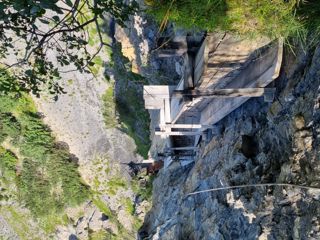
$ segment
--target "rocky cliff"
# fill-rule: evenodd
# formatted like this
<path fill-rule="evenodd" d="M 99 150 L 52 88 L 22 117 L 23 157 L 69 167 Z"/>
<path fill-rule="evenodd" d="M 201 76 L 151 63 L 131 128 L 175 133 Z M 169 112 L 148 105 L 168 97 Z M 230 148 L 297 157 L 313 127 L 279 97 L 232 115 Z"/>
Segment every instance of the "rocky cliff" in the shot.
<path fill-rule="evenodd" d="M 117 113 L 120 109 L 114 95 L 115 82 L 121 82 L 125 88 L 130 79 L 126 79 L 126 75 L 120 74 L 116 70 L 124 71 L 120 66 L 127 64 L 123 58 L 115 59 L 117 47 L 113 48 L 104 48 L 94 59 L 95 65 L 91 68 L 95 75 L 73 71 L 73 66 L 61 67 L 62 74 L 60 82 L 67 93 L 61 95 L 54 101 L 51 96 L 43 92 L 40 98 L 34 98 L 36 115 L 39 122 L 44 122 L 49 136 L 52 136 L 53 142 L 67 153 L 71 153 L 70 158 L 74 164 L 74 169 L 67 168 L 66 172 L 79 172 L 81 177 L 77 180 L 85 185 L 88 193 L 85 199 L 77 204 L 59 205 L 59 210 L 49 216 L 51 206 L 47 206 L 43 219 L 37 216 L 38 212 L 34 211 L 32 215 L 18 193 L 15 178 L 23 171 L 19 167 L 15 168 L 9 182 L 7 181 L 0 165 L 0 239 L 103 239 L 107 238 L 124 239 L 135 239 L 137 230 L 140 226 L 146 210 L 149 206 L 148 177 L 143 176 L 132 178 L 127 165 L 131 162 L 139 162 L 144 158 L 139 155 L 147 154 L 149 146 L 148 119 L 143 119 L 141 115 L 147 115 L 142 105 L 142 100 L 137 98 L 136 89 L 129 89 L 123 99 L 132 101 L 121 111 L 131 118 L 121 118 Z M 105 41 L 112 42 L 114 32 L 113 21 L 108 18 L 103 26 L 105 30 Z M 0 140 L 0 163 L 4 162 L 3 153 L 4 149 L 19 151 L 12 147 L 11 141 L 8 137 L 6 141 Z M 92 24 L 87 30 L 92 32 L 90 50 L 95 53 L 99 37 Z M 49 205 L 41 192 L 31 193 L 31 189 L 27 187 L 27 192 L 42 199 L 41 205 Z M 61 185 L 66 185 L 71 181 L 60 180 L 59 176 L 54 175 L 60 193 Z M 134 115 L 130 114 L 139 107 L 140 118 L 133 122 Z M 37 175 L 25 169 L 30 175 L 31 186 L 37 186 L 33 180 Z M 78 191 L 66 194 L 65 200 L 77 196 Z M 41 140 L 39 131 L 33 140 L 42 145 Z M 56 168 L 51 164 L 47 164 L 46 174 Z M 0 118 L 0 136 L 4 133 L 2 120 Z M 9 111 L 1 104 L 0 113 Z M 53 50 L 48 54 L 53 58 L 57 52 Z M 52 196 L 49 184 L 46 183 L 46 187 Z M 25 156 L 17 154 L 23 162 Z M 143 152 L 139 150 L 144 143 Z M 46 159 L 46 155 L 42 154 L 41 158 Z M 52 162 L 58 162 L 55 156 Z M 142 78 L 137 73 L 136 78 Z M 30 149 L 37 149 L 33 145 Z M 114 71 L 108 71 L 111 67 Z"/>
<path fill-rule="evenodd" d="M 201 143 L 201 148 L 195 163 L 183 167 L 176 161 L 166 169 L 161 170 L 154 182 L 153 195 L 153 207 L 146 217 L 140 232 L 141 239 L 279 239 L 320 239 L 320 191 L 302 189 L 298 187 L 271 186 L 265 187 L 249 187 L 232 190 L 225 190 L 188 195 L 193 192 L 219 187 L 263 183 L 289 183 L 307 186 L 320 186 L 320 153 L 319 149 L 320 137 L 320 45 L 305 52 L 297 50 L 294 55 L 291 51 L 286 51 L 280 77 L 272 84 L 278 89 L 274 103 L 265 103 L 262 98 L 252 99 L 215 125 L 211 140 Z"/>

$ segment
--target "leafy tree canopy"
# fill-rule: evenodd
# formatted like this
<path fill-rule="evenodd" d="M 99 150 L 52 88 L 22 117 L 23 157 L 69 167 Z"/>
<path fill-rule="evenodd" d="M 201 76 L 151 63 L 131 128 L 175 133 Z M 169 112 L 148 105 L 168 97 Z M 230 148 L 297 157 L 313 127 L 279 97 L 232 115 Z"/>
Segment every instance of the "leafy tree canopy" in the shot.
<path fill-rule="evenodd" d="M 109 44 L 103 41 L 102 33 L 100 28 L 99 21 L 104 20 L 106 16 L 110 16 L 119 24 L 123 26 L 132 14 L 137 10 L 138 6 L 136 2 L 125 3 L 125 1 L 109 0 L 2 0 L 0 3 L 0 60 L 1 64 L 12 69 L 19 81 L 19 86 L 20 90 L 28 91 L 38 96 L 42 85 L 47 84 L 50 94 L 56 94 L 63 93 L 63 88 L 59 85 L 60 71 L 59 66 L 64 66 L 72 64 L 79 72 L 90 72 L 90 66 L 94 65 L 93 58 L 96 56 L 103 46 L 109 46 Z M 100 46 L 94 54 L 87 49 L 90 36 L 87 26 L 93 24 L 97 31 L 100 41 Z M 48 54 L 52 49 L 55 53 L 55 59 L 49 58 Z M 16 46 L 23 46 L 22 49 Z M 58 64 L 54 63 L 56 60 Z"/>

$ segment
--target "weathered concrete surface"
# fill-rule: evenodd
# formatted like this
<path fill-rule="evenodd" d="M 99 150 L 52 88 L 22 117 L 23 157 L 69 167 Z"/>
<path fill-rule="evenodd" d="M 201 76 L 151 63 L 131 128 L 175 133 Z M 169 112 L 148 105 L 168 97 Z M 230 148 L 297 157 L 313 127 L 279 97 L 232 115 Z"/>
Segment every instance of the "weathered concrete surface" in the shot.
<path fill-rule="evenodd" d="M 287 53 L 284 59 L 284 65 L 280 79 L 275 82 L 278 92 L 276 100 L 271 104 L 266 103 L 261 99 L 251 99 L 216 125 L 215 135 L 208 144 L 203 144 L 201 152 L 195 164 L 180 168 L 179 163 L 174 163 L 165 171 L 161 171 L 154 184 L 153 206 L 145 221 L 144 225 L 140 232 L 141 238 L 156 239 L 265 239 L 320 239 L 320 196 L 319 191 L 307 191 L 291 187 L 250 188 L 239 190 L 214 192 L 200 194 L 190 197 L 185 197 L 190 192 L 218 187 L 245 184 L 279 182 L 315 186 L 320 186 L 320 154 L 319 150 L 320 142 L 320 91 L 319 87 L 320 83 L 320 46 L 314 51 L 309 51 L 306 55 L 301 51 L 297 58 Z"/>
<path fill-rule="evenodd" d="M 260 48 L 266 45 L 271 41 L 266 38 L 260 38 L 252 40 L 248 39 L 242 39 L 231 34 L 227 33 L 209 33 L 204 43 L 205 45 L 203 51 L 198 53 L 196 59 L 196 63 L 202 61 L 197 61 L 203 53 L 204 62 L 204 66 L 203 71 L 199 80 L 195 77 L 195 85 L 199 88 L 213 88 L 220 83 L 223 78 L 227 81 L 227 79 L 232 80 L 236 74 L 237 70 L 241 71 L 244 65 L 255 51 Z M 195 74 L 195 76 L 200 76 L 200 72 L 199 74 Z"/>
<path fill-rule="evenodd" d="M 283 44 L 281 40 L 277 43 L 271 44 L 265 39 L 258 40 L 254 42 L 247 40 L 241 40 L 226 34 L 216 34 L 207 37 L 195 58 L 195 68 L 194 73 L 195 89 L 205 90 L 208 89 L 220 89 L 229 88 L 231 89 L 257 87 L 265 87 L 277 77 L 278 77 L 282 60 Z M 179 107 L 172 108 L 174 118 L 172 120 L 173 122 L 184 123 L 199 123 L 205 125 L 212 125 L 219 121 L 249 99 L 248 97 L 243 97 L 230 99 L 210 98 L 200 98 L 193 98 L 192 101 L 187 101 L 180 103 Z M 201 69 L 198 65 L 204 65 Z"/>
<path fill-rule="evenodd" d="M 279 76 L 283 53 L 283 42 L 281 41 L 277 44 L 270 45 L 264 54 L 255 59 L 249 61 L 248 65 L 242 69 L 242 71 L 233 77 L 224 78 L 217 82 L 213 88 L 226 88 L 265 87 L 269 84 L 275 79 Z M 212 99 L 204 103 L 200 103 L 199 110 L 201 112 L 200 123 L 206 125 L 211 124 L 215 124 L 223 118 L 228 114 L 246 102 L 250 98 L 243 97 L 238 98 L 230 99 Z"/>

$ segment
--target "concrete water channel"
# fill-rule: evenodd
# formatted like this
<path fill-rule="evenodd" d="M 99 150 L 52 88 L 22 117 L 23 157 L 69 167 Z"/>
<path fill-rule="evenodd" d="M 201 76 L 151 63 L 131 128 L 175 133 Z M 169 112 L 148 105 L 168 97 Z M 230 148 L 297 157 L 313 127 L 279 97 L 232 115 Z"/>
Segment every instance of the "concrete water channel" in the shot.
<path fill-rule="evenodd" d="M 283 53 L 283 40 L 271 41 L 264 39 L 253 41 L 246 39 L 240 39 L 226 33 L 220 34 L 208 34 L 202 38 L 182 37 L 172 39 L 167 44 L 163 44 L 159 52 L 160 57 L 167 57 L 181 55 L 184 60 L 184 73 L 179 83 L 175 86 L 158 85 L 144 86 L 145 109 L 160 111 L 160 125 L 155 129 L 155 133 L 165 139 L 166 144 L 165 153 L 159 153 L 159 159 L 165 159 L 165 166 L 175 159 L 188 163 L 194 160 L 199 142 L 206 139 L 208 134 L 217 122 L 221 120 L 252 97 L 264 97 L 265 101 L 272 103 L 275 89 L 269 86 L 279 75 Z"/>

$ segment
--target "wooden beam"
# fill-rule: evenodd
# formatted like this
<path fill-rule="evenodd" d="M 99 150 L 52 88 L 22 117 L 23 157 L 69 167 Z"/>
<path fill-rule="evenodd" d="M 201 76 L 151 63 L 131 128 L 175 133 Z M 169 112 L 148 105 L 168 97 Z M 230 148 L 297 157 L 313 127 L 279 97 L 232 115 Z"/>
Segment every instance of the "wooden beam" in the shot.
<path fill-rule="evenodd" d="M 245 97 L 258 97 L 263 96 L 266 94 L 270 95 L 271 94 L 275 92 L 275 88 L 238 88 L 236 89 L 210 89 L 202 90 L 198 89 L 184 90 L 174 90 L 173 93 L 172 97 L 180 98 L 187 97 L 191 97 L 195 98 L 197 97 L 214 98 L 218 98 L 216 97 L 223 98 Z"/>

